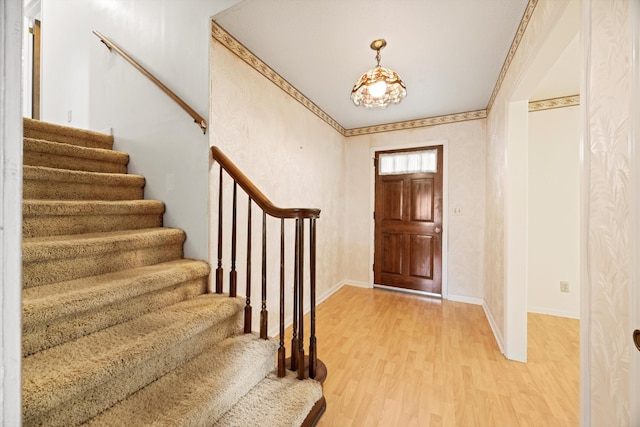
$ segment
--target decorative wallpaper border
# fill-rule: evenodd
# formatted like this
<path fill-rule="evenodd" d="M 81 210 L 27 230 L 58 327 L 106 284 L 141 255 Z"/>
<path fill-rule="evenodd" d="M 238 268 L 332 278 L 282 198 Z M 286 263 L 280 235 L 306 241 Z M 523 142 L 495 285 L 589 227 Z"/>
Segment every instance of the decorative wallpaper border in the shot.
<path fill-rule="evenodd" d="M 486 118 L 488 113 L 491 108 L 533 13 L 538 0 L 529 0 L 526 9 L 506 58 L 486 109 L 440 116 L 351 129 L 346 129 L 250 51 L 212 19 L 211 24 L 211 32 L 212 38 L 219 42 L 238 57 L 281 89 L 345 137 L 416 128 L 474 120 Z M 579 96 L 532 102 L 529 106 L 529 111 L 537 111 L 542 109 L 559 108 L 579 104 Z M 577 101 L 572 99 L 578 97 Z"/>
<path fill-rule="evenodd" d="M 477 110 L 475 111 L 467 112 L 421 119 L 412 120 L 359 128 L 347 129 L 344 135 L 348 137 L 353 136 L 376 133 L 391 131 L 408 129 L 460 122 L 472 120 L 482 119 L 487 117 L 487 110 Z"/>
<path fill-rule="evenodd" d="M 522 38 L 530 21 L 538 1 L 539 0 L 529 0 L 520 24 L 516 32 L 515 36 L 503 65 L 497 81 L 487 106 L 487 111 L 490 111 L 503 82 L 511 63 L 516 53 Z"/>
<path fill-rule="evenodd" d="M 332 127 L 341 134 L 345 135 L 345 129 L 341 125 L 304 95 L 281 76 L 256 56 L 214 21 L 212 19 L 211 26 L 212 37 L 253 68 L 281 89 L 299 102 L 305 107 Z"/>
<path fill-rule="evenodd" d="M 531 112 L 566 107 L 575 106 L 580 104 L 580 95 L 573 95 L 569 96 L 549 99 L 529 102 L 528 111 Z"/>

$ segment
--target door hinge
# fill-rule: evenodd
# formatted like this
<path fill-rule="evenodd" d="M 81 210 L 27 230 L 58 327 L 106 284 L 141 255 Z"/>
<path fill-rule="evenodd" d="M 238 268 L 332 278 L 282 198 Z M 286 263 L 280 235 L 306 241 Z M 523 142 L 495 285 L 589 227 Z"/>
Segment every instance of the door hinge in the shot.
<path fill-rule="evenodd" d="M 373 213 L 373 218 L 375 221 L 375 210 Z"/>
<path fill-rule="evenodd" d="M 375 271 L 375 264 L 372 264 L 372 270 Z"/>

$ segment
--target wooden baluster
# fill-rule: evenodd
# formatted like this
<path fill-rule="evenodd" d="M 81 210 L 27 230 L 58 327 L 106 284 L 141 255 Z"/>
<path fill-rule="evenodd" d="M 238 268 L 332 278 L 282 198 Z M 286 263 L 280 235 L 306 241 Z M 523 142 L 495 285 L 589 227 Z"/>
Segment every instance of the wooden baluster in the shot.
<path fill-rule="evenodd" d="M 262 303 L 260 317 L 261 322 L 260 329 L 260 337 L 263 339 L 267 339 L 268 313 L 266 308 L 267 288 L 267 261 L 266 236 L 267 232 L 266 227 L 266 214 L 263 210 L 262 233 Z"/>
<path fill-rule="evenodd" d="M 293 298 L 293 312 L 292 335 L 290 365 L 290 370 L 297 371 L 298 361 L 298 340 L 297 336 L 298 320 L 298 289 L 299 279 L 298 275 L 299 263 L 299 253 L 300 249 L 299 238 L 299 219 L 296 219 L 295 227 L 294 256 L 294 284 L 293 289 L 294 293 Z"/>
<path fill-rule="evenodd" d="M 279 335 L 278 364 L 278 377 L 285 377 L 285 362 L 286 352 L 284 344 L 285 320 L 285 281 L 284 277 L 285 267 L 285 242 L 284 238 L 285 226 L 285 221 L 283 217 L 281 220 L 280 247 L 280 304 Z"/>
<path fill-rule="evenodd" d="M 315 328 L 316 296 L 316 219 L 311 217 L 310 222 L 310 304 L 310 333 L 309 356 L 309 377 L 315 379 L 317 368 L 317 354 Z"/>
<path fill-rule="evenodd" d="M 248 218 L 247 227 L 247 253 L 246 276 L 246 303 L 244 313 L 244 333 L 251 333 L 252 329 L 252 310 L 250 298 L 251 298 L 251 246 L 252 216 L 251 212 L 252 202 L 251 197 L 248 197 L 248 205 L 247 214 Z"/>
<path fill-rule="evenodd" d="M 304 219 L 300 219 L 299 224 L 300 231 L 299 232 L 300 249 L 299 256 L 299 266 L 298 270 L 299 280 L 298 308 L 299 310 L 298 321 L 299 325 L 298 332 L 298 370 L 297 368 L 298 375 L 298 379 L 303 380 L 306 376 L 305 371 L 304 348 L 304 270 Z"/>
<path fill-rule="evenodd" d="M 223 290 L 223 279 L 222 256 L 222 239 L 223 235 L 222 231 L 223 223 L 223 169 L 220 165 L 219 184 L 219 201 L 218 224 L 218 257 L 216 273 L 216 278 L 215 293 L 221 294 Z"/>
<path fill-rule="evenodd" d="M 237 297 L 237 282 L 236 259 L 236 251 L 237 229 L 237 183 L 234 179 L 233 188 L 232 213 L 232 229 L 231 252 L 231 267 L 229 283 L 229 297 Z"/>

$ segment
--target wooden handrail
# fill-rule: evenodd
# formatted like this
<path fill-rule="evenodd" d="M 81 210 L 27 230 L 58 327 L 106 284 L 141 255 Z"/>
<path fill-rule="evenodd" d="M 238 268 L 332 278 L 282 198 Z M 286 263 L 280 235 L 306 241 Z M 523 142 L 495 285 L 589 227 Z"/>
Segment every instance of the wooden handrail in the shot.
<path fill-rule="evenodd" d="M 93 32 L 107 47 L 110 51 L 114 50 L 154 83 L 173 100 L 194 119 L 194 122 L 197 123 L 204 133 L 206 133 L 207 127 L 207 121 L 177 95 L 129 55 L 117 45 L 105 36 L 99 32 L 94 30 Z"/>
<path fill-rule="evenodd" d="M 269 215 L 276 218 L 282 218 L 317 219 L 320 215 L 320 209 L 294 208 L 281 208 L 274 205 L 222 152 L 219 148 L 213 146 L 211 149 L 213 160 L 219 163 L 222 167 L 233 179 L 251 198 L 261 209 Z"/>

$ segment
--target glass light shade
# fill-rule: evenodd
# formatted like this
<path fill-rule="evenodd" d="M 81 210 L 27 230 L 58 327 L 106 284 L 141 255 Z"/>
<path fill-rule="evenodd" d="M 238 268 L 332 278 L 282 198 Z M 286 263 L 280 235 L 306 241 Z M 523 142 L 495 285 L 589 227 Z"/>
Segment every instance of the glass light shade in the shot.
<path fill-rule="evenodd" d="M 375 99 L 379 98 L 385 94 L 387 86 L 386 82 L 383 78 L 382 80 L 379 80 L 372 84 L 368 86 L 368 90 L 372 97 Z"/>
<path fill-rule="evenodd" d="M 406 95 L 406 86 L 399 76 L 395 71 L 379 66 L 377 66 L 364 74 L 362 76 L 354 86 L 351 93 L 351 99 L 357 107 L 361 105 L 367 108 L 385 108 L 391 103 L 399 103 Z"/>

